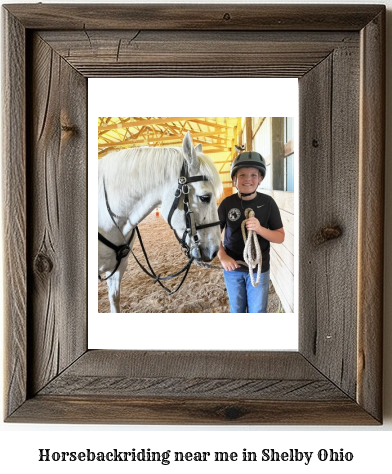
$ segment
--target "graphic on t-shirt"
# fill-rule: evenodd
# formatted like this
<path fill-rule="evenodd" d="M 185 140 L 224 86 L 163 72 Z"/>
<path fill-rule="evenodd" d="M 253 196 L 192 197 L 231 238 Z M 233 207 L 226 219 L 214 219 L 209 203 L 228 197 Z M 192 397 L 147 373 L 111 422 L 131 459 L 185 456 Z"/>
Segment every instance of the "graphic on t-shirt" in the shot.
<path fill-rule="evenodd" d="M 241 215 L 241 211 L 240 210 L 236 208 L 232 208 L 228 213 L 228 217 L 231 221 L 235 221 L 239 219 Z"/>

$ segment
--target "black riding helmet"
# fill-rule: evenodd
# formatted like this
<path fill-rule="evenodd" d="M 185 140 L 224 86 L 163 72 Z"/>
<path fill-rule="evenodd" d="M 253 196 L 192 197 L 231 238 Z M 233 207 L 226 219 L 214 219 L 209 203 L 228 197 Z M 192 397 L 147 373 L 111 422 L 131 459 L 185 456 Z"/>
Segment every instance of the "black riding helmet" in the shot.
<path fill-rule="evenodd" d="M 265 161 L 261 154 L 251 151 L 247 151 L 239 154 L 234 160 L 231 167 L 231 178 L 233 179 L 234 176 L 239 169 L 245 167 L 253 167 L 259 169 L 263 178 L 265 177 L 266 171 L 266 166 Z"/>

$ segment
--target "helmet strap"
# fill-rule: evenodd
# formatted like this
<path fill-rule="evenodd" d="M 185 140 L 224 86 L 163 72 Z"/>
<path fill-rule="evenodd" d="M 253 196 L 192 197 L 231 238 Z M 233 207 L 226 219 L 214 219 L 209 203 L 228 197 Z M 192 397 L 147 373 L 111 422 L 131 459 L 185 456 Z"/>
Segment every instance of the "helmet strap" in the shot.
<path fill-rule="evenodd" d="M 257 186 L 256 188 L 253 192 L 247 193 L 243 193 L 239 192 L 238 187 L 237 190 L 239 193 L 242 199 L 242 197 L 247 197 L 252 195 L 256 193 L 257 191 Z"/>
<path fill-rule="evenodd" d="M 257 192 L 257 187 L 256 190 L 252 193 L 247 193 L 243 194 L 239 192 L 239 196 L 241 201 L 241 208 L 244 209 L 243 202 L 243 197 L 247 197 L 252 195 L 253 194 Z"/>

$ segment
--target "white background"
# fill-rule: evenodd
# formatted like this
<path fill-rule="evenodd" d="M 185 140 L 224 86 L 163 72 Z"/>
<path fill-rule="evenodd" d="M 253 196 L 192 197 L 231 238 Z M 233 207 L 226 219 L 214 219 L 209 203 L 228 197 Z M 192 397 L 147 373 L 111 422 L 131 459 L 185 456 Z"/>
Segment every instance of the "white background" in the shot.
<path fill-rule="evenodd" d="M 384 425 L 380 427 L 292 427 L 288 426 L 262 427 L 203 427 L 181 426 L 177 427 L 60 425 L 0 424 L 0 467 L 2 472 L 59 473 L 63 472 L 90 473 L 106 472 L 142 473 L 169 472 L 193 473 L 202 470 L 206 472 L 281 473 L 315 473 L 332 472 L 357 473 L 359 469 L 389 474 L 391 465 L 390 450 L 392 443 L 392 325 L 391 317 L 392 299 L 392 247 L 391 243 L 392 220 L 391 216 L 392 194 L 392 171 L 390 159 L 392 152 L 392 113 L 391 48 L 387 48 L 387 105 L 386 220 L 385 238 L 386 242 L 385 273 L 384 376 Z M 316 452 L 321 448 L 350 451 L 355 454 L 352 462 L 323 463 L 312 460 L 308 467 L 299 462 L 265 462 L 245 463 L 241 462 L 209 463 L 190 462 L 185 465 L 173 463 L 167 466 L 156 463 L 119 463 L 115 464 L 99 463 L 38 463 L 38 448 L 47 448 L 57 451 L 67 451 L 91 449 L 96 451 L 113 449 L 130 450 L 134 447 L 157 450 L 188 451 L 234 451 L 241 453 L 243 448 L 260 453 L 262 449 L 271 448 L 278 450 L 297 449 Z M 387 45 L 392 44 L 392 0 L 385 0 L 388 9 L 387 24 Z M 334 1 L 325 3 L 361 3 L 358 1 Z M 299 2 L 285 0 L 285 3 L 307 3 L 306 0 Z M 367 0 L 366 3 L 382 3 L 377 1 Z M 268 0 L 264 3 L 279 3 L 272 0 Z M 27 3 L 14 0 L 13 3 Z M 252 1 L 247 3 L 263 3 Z"/>

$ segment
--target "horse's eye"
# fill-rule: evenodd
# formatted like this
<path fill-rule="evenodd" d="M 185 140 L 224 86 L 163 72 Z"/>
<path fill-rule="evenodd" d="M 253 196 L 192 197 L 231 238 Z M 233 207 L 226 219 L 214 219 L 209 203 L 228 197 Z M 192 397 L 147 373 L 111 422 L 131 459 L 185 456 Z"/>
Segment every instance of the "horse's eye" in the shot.
<path fill-rule="evenodd" d="M 209 195 L 202 195 L 204 196 L 199 196 L 200 201 L 204 203 L 209 203 L 211 200 L 211 196 Z"/>

